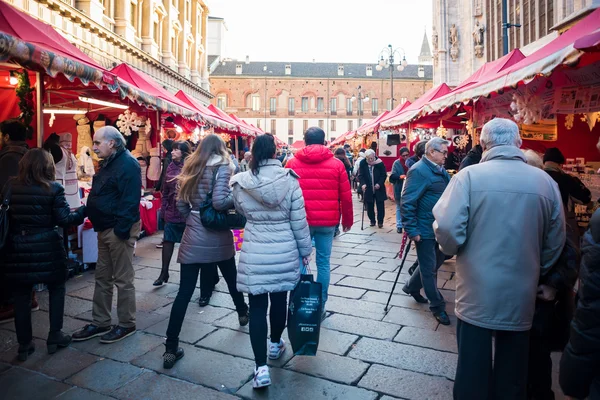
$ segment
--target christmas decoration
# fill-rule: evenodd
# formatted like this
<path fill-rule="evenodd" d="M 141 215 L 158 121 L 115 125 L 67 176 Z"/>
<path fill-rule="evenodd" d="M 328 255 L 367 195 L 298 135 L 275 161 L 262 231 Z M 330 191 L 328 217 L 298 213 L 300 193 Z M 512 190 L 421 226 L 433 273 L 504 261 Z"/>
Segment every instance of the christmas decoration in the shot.
<path fill-rule="evenodd" d="M 28 72 L 24 71 L 22 72 L 13 72 L 17 76 L 18 82 L 15 90 L 19 101 L 18 105 L 21 112 L 20 118 L 26 127 L 30 129 L 33 118 L 34 112 L 33 88 L 31 88 Z"/>
<path fill-rule="evenodd" d="M 573 127 L 574 123 L 574 119 L 575 115 L 573 114 L 567 114 L 565 118 L 565 127 L 567 130 L 571 130 Z"/>
<path fill-rule="evenodd" d="M 447 133 L 448 133 L 447 129 L 443 127 L 443 124 L 440 120 L 440 125 L 437 129 L 436 131 L 436 135 L 441 138 L 446 139 L 447 137 Z"/>
<path fill-rule="evenodd" d="M 511 110 L 514 112 L 513 116 L 516 122 L 528 125 L 533 124 L 542 119 L 542 114 L 543 104 L 539 96 L 532 94 L 523 94 L 515 93 L 512 98 L 514 99 L 510 105 Z"/>
<path fill-rule="evenodd" d="M 453 141 L 458 149 L 465 149 L 469 142 L 469 135 L 458 135 L 454 137 Z"/>
<path fill-rule="evenodd" d="M 418 134 L 417 130 L 414 129 L 413 128 L 409 134 L 409 142 L 414 142 L 417 138 L 417 134 Z"/>
<path fill-rule="evenodd" d="M 224 141 L 226 142 L 224 143 L 229 143 L 231 140 L 231 136 L 229 134 L 225 133 L 221 133 L 220 136 L 223 140 Z"/>
<path fill-rule="evenodd" d="M 134 132 L 138 132 L 140 128 L 144 123 L 142 119 L 134 112 L 130 112 L 129 110 L 125 110 L 125 112 L 118 117 L 116 124 L 120 132 L 125 136 L 130 136 Z"/>
<path fill-rule="evenodd" d="M 465 125 L 465 129 L 466 129 L 469 136 L 473 137 L 474 133 L 473 124 L 472 120 L 468 120 Z"/>
<path fill-rule="evenodd" d="M 597 122 L 600 121 L 600 112 L 592 112 L 590 113 L 582 114 L 581 119 L 582 122 L 586 122 L 587 123 L 591 133 L 592 129 L 593 130 Z"/>

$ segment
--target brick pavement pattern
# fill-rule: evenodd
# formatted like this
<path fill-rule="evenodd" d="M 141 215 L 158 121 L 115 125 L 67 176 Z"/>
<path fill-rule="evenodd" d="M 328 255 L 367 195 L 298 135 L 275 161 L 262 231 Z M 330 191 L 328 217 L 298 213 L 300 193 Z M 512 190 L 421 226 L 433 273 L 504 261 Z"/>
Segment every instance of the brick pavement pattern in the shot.
<path fill-rule="evenodd" d="M 326 318 L 322 325 L 318 355 L 314 357 L 294 357 L 289 346 L 281 360 L 269 361 L 273 385 L 262 392 L 253 390 L 251 384 L 254 361 L 247 327 L 239 327 L 236 313 L 223 279 L 218 285 L 208 307 L 198 307 L 199 288 L 190 303 L 180 337 L 186 356 L 171 370 L 162 369 L 163 343 L 171 307 L 178 290 L 179 268 L 174 254 L 169 283 L 157 288 L 151 285 L 160 273 L 161 251 L 154 246 L 162 240 L 159 234 L 138 241 L 135 259 L 138 332 L 124 341 L 109 345 L 99 343 L 98 339 L 73 344 L 51 356 L 46 353 L 45 340 L 48 330 L 48 292 L 38 293 L 41 310 L 32 314 L 36 351 L 25 363 L 16 361 L 17 346 L 13 323 L 0 324 L 0 386 L 3 399 L 168 399 L 353 399 L 451 399 L 453 382 L 457 360 L 454 308 L 454 260 L 446 261 L 438 275 L 438 285 L 447 301 L 452 323 L 450 327 L 439 325 L 431 315 L 426 304 L 419 304 L 399 290 L 408 276 L 408 268 L 416 258 L 414 250 L 409 254 L 387 313 L 383 310 L 401 262 L 396 257 L 401 237 L 395 230 L 394 204 L 388 201 L 384 228 L 360 228 L 362 205 L 354 198 L 355 224 L 351 231 L 335 238 L 331 260 L 332 270 Z M 67 281 L 64 332 L 72 332 L 90 322 L 94 284 L 93 270 Z M 557 399 L 564 398 L 557 388 L 555 370 L 554 383 Z M 555 366 L 561 355 L 554 353 Z"/>

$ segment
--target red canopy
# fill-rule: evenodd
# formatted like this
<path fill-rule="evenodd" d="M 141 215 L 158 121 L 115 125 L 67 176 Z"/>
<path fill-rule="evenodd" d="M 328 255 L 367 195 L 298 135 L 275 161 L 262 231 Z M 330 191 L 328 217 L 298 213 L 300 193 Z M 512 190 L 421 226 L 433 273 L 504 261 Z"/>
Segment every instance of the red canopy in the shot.
<path fill-rule="evenodd" d="M 230 122 L 220 118 L 217 114 L 213 113 L 209 108 L 203 105 L 197 100 L 188 95 L 180 89 L 175 95 L 176 99 L 177 98 L 190 107 L 196 109 L 205 120 L 219 128 L 232 131 L 237 132 L 238 130 L 236 125 Z"/>
<path fill-rule="evenodd" d="M 107 85 L 113 92 L 117 89 L 115 76 L 108 72 L 61 35 L 51 26 L 34 18 L 1 0 L 0 8 L 0 39 L 3 43 L 0 53 L 0 61 L 13 61 L 29 69 L 42 70 L 54 78 L 59 72 L 72 81 L 77 77 L 86 85 L 91 82 L 98 86 Z"/>
<path fill-rule="evenodd" d="M 198 117 L 198 112 L 158 84 L 150 77 L 144 73 L 133 68 L 127 64 L 123 63 L 110 70 L 118 77 L 121 88 L 122 97 L 127 97 L 136 102 L 147 107 L 152 107 L 164 112 L 175 113 L 187 117 Z"/>
<path fill-rule="evenodd" d="M 291 147 L 295 149 L 299 150 L 305 147 L 305 142 L 302 140 L 298 140 L 294 142 L 293 143 L 290 147 Z"/>
<path fill-rule="evenodd" d="M 426 92 L 417 100 L 399 112 L 399 114 L 385 119 L 380 125 L 383 127 L 392 127 L 401 125 L 409 121 L 419 114 L 428 103 L 449 93 L 451 90 L 444 82 L 440 85 L 432 88 Z"/>
<path fill-rule="evenodd" d="M 261 131 L 249 124 L 245 121 L 239 118 L 235 115 L 233 114 L 229 114 L 230 117 L 241 125 L 252 131 L 253 135 L 254 136 L 258 134 L 262 134 L 263 132 Z"/>
<path fill-rule="evenodd" d="M 357 129 L 357 132 L 361 134 L 368 134 L 373 131 L 374 131 L 378 128 L 379 124 L 386 116 L 390 114 L 390 111 L 387 111 L 387 110 L 382 113 L 378 115 L 375 119 L 372 120 L 367 122 Z M 404 104 L 409 103 L 407 104 L 411 104 L 409 102 L 405 102 Z"/>
<path fill-rule="evenodd" d="M 600 29 L 600 9 L 597 9 L 561 35 L 525 58 L 495 73 L 488 74 L 477 82 L 459 93 L 454 94 L 432 102 L 428 107 L 433 111 L 438 111 L 457 103 L 487 95 L 509 87 L 515 87 L 521 83 L 530 81 L 540 75 L 548 76 L 560 65 L 574 65 L 576 61 L 586 54 L 581 48 L 587 49 L 591 41 L 592 59 L 598 61 L 594 37 Z"/>
<path fill-rule="evenodd" d="M 217 115 L 222 119 L 237 126 L 241 134 L 252 136 L 256 133 L 251 129 L 240 123 L 235 119 L 230 116 L 212 104 L 208 105 L 208 109 Z"/>
<path fill-rule="evenodd" d="M 353 137 L 356 133 L 356 131 L 348 131 L 330 143 L 329 146 L 332 147 L 341 144 L 345 142 L 349 139 Z"/>

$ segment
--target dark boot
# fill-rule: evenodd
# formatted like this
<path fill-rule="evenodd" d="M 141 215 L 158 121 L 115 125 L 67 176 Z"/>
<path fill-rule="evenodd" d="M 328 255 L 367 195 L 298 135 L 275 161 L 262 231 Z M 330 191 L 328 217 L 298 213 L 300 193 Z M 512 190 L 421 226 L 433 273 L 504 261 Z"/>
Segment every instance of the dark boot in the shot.
<path fill-rule="evenodd" d="M 163 271 L 162 270 L 158 278 L 153 284 L 153 286 L 160 286 L 164 284 L 162 283 L 168 283 L 169 277 L 168 270 L 167 272 Z"/>
<path fill-rule="evenodd" d="M 181 348 L 176 346 L 172 347 L 170 345 L 166 345 L 166 350 L 163 356 L 163 368 L 167 369 L 171 369 L 176 363 L 179 360 L 184 356 L 184 350 Z"/>
<path fill-rule="evenodd" d="M 18 360 L 21 361 L 26 361 L 29 355 L 33 354 L 35 350 L 35 345 L 33 341 L 32 341 L 28 344 L 22 345 L 19 345 L 18 352 Z"/>
<path fill-rule="evenodd" d="M 57 331 L 55 332 L 50 332 L 48 336 L 47 342 L 47 346 L 48 354 L 52 354 L 56 352 L 59 348 L 63 348 L 68 347 L 72 340 L 72 337 L 63 333 L 62 331 Z"/>

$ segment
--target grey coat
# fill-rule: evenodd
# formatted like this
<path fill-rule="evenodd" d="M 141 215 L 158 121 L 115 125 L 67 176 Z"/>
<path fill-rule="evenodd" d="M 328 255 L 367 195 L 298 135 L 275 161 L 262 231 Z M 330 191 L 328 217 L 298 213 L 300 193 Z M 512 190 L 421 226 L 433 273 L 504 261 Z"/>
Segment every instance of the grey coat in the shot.
<path fill-rule="evenodd" d="M 233 198 L 229 184 L 232 173 L 232 166 L 229 159 L 224 159 L 213 154 L 208 162 L 196 191 L 192 196 L 191 204 L 178 200 L 177 209 L 186 220 L 186 226 L 179 250 L 178 262 L 182 264 L 211 263 L 228 260 L 235 256 L 235 251 L 232 231 L 215 231 L 206 229 L 202 224 L 200 219 L 199 208 L 204 201 L 211 188 L 214 170 L 218 169 L 212 198 L 213 206 L 216 210 L 225 210 L 233 208 Z"/>
<path fill-rule="evenodd" d="M 547 271 L 558 260 L 565 242 L 565 218 L 558 186 L 543 170 L 527 165 L 522 151 L 515 146 L 497 146 L 484 153 L 481 162 L 462 170 L 455 176 L 433 210 L 435 218 L 434 229 L 437 240 L 443 252 L 448 255 L 457 255 L 456 268 L 456 316 L 464 321 L 477 326 L 493 330 L 526 331 L 532 326 L 538 282 L 541 274 Z"/>
<path fill-rule="evenodd" d="M 309 256 L 312 250 L 310 234 L 304 204 L 304 200 L 297 176 L 292 170 L 282 168 L 280 161 L 274 159 L 265 161 L 257 177 L 250 171 L 238 174 L 232 178 L 233 193 L 236 209 L 247 218 L 237 275 L 237 287 L 239 291 L 255 295 L 267 293 L 290 291 L 296 286 L 300 277 L 300 258 Z"/>

